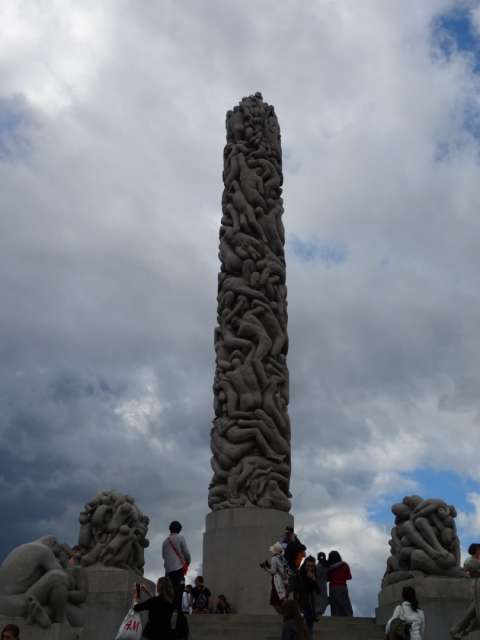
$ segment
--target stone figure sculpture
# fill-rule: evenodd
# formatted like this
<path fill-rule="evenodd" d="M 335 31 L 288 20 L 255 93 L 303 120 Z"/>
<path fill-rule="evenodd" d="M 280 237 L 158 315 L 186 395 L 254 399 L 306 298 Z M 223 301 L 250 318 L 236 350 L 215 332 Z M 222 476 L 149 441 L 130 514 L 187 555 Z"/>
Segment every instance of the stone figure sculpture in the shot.
<path fill-rule="evenodd" d="M 79 539 L 80 557 L 82 566 L 101 565 L 129 569 L 143 576 L 144 560 L 144 550 L 150 545 L 147 537 L 149 518 L 142 513 L 132 497 L 115 491 L 104 491 L 99 493 L 89 502 L 85 506 L 79 517 L 80 527 Z"/>
<path fill-rule="evenodd" d="M 439 499 L 424 499 L 419 496 L 413 495 L 404 497 L 403 502 L 392 505 L 392 512 L 395 516 L 395 525 L 392 529 L 390 544 L 391 554 L 387 561 L 387 568 L 383 581 L 383 586 L 419 575 L 435 575 L 464 578 L 465 574 L 460 567 L 460 544 L 456 528 L 455 519 L 457 515 L 455 508 Z"/>
<path fill-rule="evenodd" d="M 69 566 L 70 549 L 65 545 L 60 545 L 53 536 L 47 536 L 18 547 L 8 554 L 0 567 L 0 614 L 8 616 L 24 618 L 27 624 L 37 625 L 43 628 L 48 628 L 54 623 L 69 623 L 71 627 L 78 628 L 83 626 L 83 614 L 82 605 L 88 596 L 88 583 L 85 570 L 78 566 Z"/>
<path fill-rule="evenodd" d="M 219 255 L 221 266 L 218 283 L 218 325 L 215 331 L 216 369 L 213 389 L 215 415 L 211 437 L 213 478 L 209 488 L 209 506 L 214 510 L 232 507 L 259 507 L 290 511 L 290 423 L 287 410 L 289 399 L 289 382 L 286 358 L 288 349 L 286 272 L 285 268 L 282 187 L 282 159 L 279 126 L 273 107 L 264 102 L 261 94 L 257 93 L 242 100 L 226 117 L 227 141 L 224 152 L 223 192 Z"/>

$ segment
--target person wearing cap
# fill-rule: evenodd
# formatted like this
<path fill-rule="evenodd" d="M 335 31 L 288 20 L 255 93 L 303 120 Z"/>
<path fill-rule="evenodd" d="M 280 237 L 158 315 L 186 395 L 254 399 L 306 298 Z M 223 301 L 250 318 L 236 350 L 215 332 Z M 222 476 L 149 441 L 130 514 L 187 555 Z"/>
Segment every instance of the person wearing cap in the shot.
<path fill-rule="evenodd" d="M 272 555 L 270 566 L 267 570 L 271 573 L 271 590 L 270 603 L 277 612 L 282 616 L 282 604 L 287 598 L 287 593 L 285 585 L 286 576 L 285 575 L 285 566 L 282 559 L 283 551 L 283 545 L 279 542 L 277 542 L 269 548 Z"/>

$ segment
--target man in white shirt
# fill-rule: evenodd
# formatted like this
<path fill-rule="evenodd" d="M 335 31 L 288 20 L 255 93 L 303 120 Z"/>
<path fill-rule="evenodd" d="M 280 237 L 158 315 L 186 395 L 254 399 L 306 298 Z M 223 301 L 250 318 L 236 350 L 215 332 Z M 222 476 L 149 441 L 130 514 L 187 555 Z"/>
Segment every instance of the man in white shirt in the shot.
<path fill-rule="evenodd" d="M 181 600 L 185 582 L 185 575 L 191 560 L 191 556 L 184 537 L 180 533 L 182 529 L 181 523 L 177 521 L 172 521 L 169 526 L 170 535 L 164 540 L 162 548 L 162 553 L 166 575 L 171 581 L 175 591 L 175 606 L 179 611 L 181 607 Z"/>

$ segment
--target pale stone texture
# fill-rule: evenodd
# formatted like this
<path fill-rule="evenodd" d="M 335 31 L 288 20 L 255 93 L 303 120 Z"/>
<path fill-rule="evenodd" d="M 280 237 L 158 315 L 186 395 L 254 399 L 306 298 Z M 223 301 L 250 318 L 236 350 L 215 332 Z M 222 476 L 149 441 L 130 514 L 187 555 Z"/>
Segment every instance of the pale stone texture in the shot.
<path fill-rule="evenodd" d="M 53 624 L 47 629 L 43 629 L 35 625 L 27 625 L 24 619 L 20 618 L 16 618 L 0 615 L 0 632 L 6 624 L 14 624 L 18 626 L 20 630 L 20 640 L 87 640 L 88 636 L 80 629 L 73 629 L 69 624 Z M 108 637 L 102 640 L 111 640 Z"/>
<path fill-rule="evenodd" d="M 279 126 L 273 107 L 264 102 L 261 93 L 243 99 L 226 117 L 227 140 L 224 153 L 222 213 L 220 233 L 217 325 L 215 333 L 216 368 L 213 388 L 215 417 L 211 437 L 213 477 L 209 489 L 209 506 L 214 510 L 242 507 L 255 507 L 290 511 L 290 423 L 287 409 L 289 400 L 286 266 L 285 266 L 282 187 L 282 157 Z"/>
<path fill-rule="evenodd" d="M 384 625 L 391 616 L 396 605 L 402 602 L 401 592 L 404 586 L 412 586 L 415 590 L 419 601 L 420 607 L 424 610 L 426 622 L 426 631 L 424 640 L 450 640 L 449 628 L 463 616 L 472 599 L 472 581 L 467 578 L 451 578 L 431 576 L 411 579 L 384 587 L 379 594 L 379 605 L 376 611 L 376 619 L 378 624 Z"/>
<path fill-rule="evenodd" d="M 266 615 L 251 615 L 239 614 L 232 615 L 190 616 L 189 621 L 192 637 L 196 640 L 247 640 L 276 640 L 280 638 L 282 625 L 280 617 L 276 614 Z M 332 618 L 327 616 L 322 618 L 314 625 L 314 640 L 384 640 L 384 632 L 382 628 L 375 624 L 373 618 Z"/>
<path fill-rule="evenodd" d="M 84 638 L 90 640 L 105 640 L 114 639 L 122 621 L 132 604 L 132 596 L 136 581 L 143 583 L 151 593 L 155 593 L 155 585 L 150 581 L 131 571 L 114 568 L 92 567 L 87 569 L 89 584 L 89 593 L 85 609 L 85 627 Z M 143 623 L 147 618 L 142 614 Z"/>
<path fill-rule="evenodd" d="M 384 586 L 406 580 L 420 574 L 463 578 L 466 574 L 460 567 L 460 542 L 457 534 L 456 521 L 457 512 L 453 505 L 449 505 L 441 499 L 424 499 L 417 495 L 403 497 L 402 502 L 392 505 L 392 512 L 395 517 L 395 525 L 392 529 L 389 542 L 391 554 L 387 561 L 386 573 L 381 586 Z"/>
<path fill-rule="evenodd" d="M 80 528 L 78 544 L 80 548 L 78 553 L 82 566 L 105 566 L 131 570 L 142 576 L 145 562 L 144 551 L 150 545 L 147 537 L 149 518 L 143 514 L 135 502 L 134 498 L 116 491 L 101 491 L 85 505 L 79 517 Z"/>
<path fill-rule="evenodd" d="M 259 567 L 259 563 L 270 557 L 269 547 L 280 538 L 286 526 L 293 526 L 293 517 L 288 513 L 271 509 L 245 508 L 217 510 L 207 515 L 203 546 L 203 573 L 206 585 L 215 597 L 222 593 L 226 595 L 235 612 L 253 614 L 271 613 L 272 609 L 269 604 L 271 584 L 270 576 Z"/>

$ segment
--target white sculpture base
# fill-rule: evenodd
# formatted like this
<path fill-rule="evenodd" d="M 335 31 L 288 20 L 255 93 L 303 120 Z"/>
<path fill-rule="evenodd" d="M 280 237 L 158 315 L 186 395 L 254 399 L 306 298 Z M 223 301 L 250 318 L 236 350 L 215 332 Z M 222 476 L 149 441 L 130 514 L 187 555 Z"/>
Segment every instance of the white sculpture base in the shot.
<path fill-rule="evenodd" d="M 215 511 L 207 514 L 203 545 L 203 573 L 205 584 L 211 591 L 214 598 L 223 593 L 231 604 L 235 612 L 245 614 L 258 614 L 273 613 L 269 604 L 271 585 L 270 576 L 258 566 L 261 562 L 270 558 L 269 547 L 281 538 L 286 526 L 293 526 L 293 516 L 286 512 L 271 509 L 251 508 L 234 508 Z"/>

